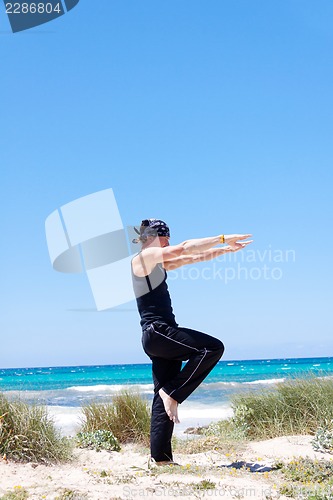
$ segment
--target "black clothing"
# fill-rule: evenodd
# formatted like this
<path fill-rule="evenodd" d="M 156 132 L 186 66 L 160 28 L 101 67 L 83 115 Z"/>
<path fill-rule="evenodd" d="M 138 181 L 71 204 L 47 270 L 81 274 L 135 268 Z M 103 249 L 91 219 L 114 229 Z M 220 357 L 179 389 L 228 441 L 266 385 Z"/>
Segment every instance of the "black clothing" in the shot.
<path fill-rule="evenodd" d="M 151 440 L 151 456 L 157 461 L 173 460 L 171 445 L 171 441 L 174 424 L 169 418 L 165 410 L 163 402 L 158 392 L 161 388 L 180 404 L 196 389 L 220 359 L 224 350 L 223 342 L 204 333 L 178 326 L 172 309 L 170 296 L 166 282 L 166 272 L 159 263 L 150 274 L 143 278 L 135 276 L 132 272 L 134 290 L 141 319 L 143 349 L 152 361 L 152 370 L 154 385 L 154 396 L 152 408 L 150 442 Z M 182 360 L 187 362 L 182 369 Z"/>
<path fill-rule="evenodd" d="M 141 319 L 140 323 L 143 330 L 149 326 L 153 321 L 163 321 L 173 326 L 178 326 L 175 320 L 172 308 L 171 301 L 166 280 L 167 274 L 161 264 L 157 264 L 149 276 L 139 277 L 132 273 L 133 285 L 138 309 Z"/>
<path fill-rule="evenodd" d="M 174 399 L 180 403 L 184 401 L 200 384 L 220 359 L 224 350 L 223 342 L 206 334 L 191 329 L 179 327 L 173 327 L 161 322 L 154 322 L 142 333 L 142 342 L 144 350 L 151 359 L 155 394 L 152 407 L 151 428 L 151 456 L 157 461 L 173 460 L 171 442 L 174 424 L 169 418 L 165 411 L 163 402 L 158 392 L 161 388 Z M 182 369 L 182 361 L 188 361 Z"/>
<path fill-rule="evenodd" d="M 153 362 L 153 373 L 155 388 L 157 391 L 161 388 L 170 396 L 177 401 L 181 403 L 199 386 L 222 356 L 224 349 L 223 343 L 219 340 L 204 333 L 184 327 L 173 327 L 168 325 L 163 322 L 154 322 L 142 333 L 142 342 L 144 350 Z M 176 372 L 173 367 L 177 365 L 180 370 L 182 365 L 182 361 L 188 361 L 181 371 Z M 163 367 L 160 363 L 160 358 L 164 360 Z M 172 372 L 172 377 L 170 377 L 170 369 Z M 168 370 L 164 369 L 168 366 Z"/>

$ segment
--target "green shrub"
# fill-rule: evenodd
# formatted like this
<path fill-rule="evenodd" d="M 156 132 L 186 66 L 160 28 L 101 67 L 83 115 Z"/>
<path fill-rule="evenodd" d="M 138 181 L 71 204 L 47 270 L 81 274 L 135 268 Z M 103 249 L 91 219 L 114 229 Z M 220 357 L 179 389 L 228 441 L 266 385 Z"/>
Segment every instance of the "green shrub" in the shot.
<path fill-rule="evenodd" d="M 150 412 L 147 404 L 139 394 L 129 391 L 125 391 L 114 397 L 111 404 L 91 404 L 82 408 L 84 421 L 81 432 L 94 432 L 98 430 L 106 430 L 111 432 L 117 438 L 120 443 L 133 442 L 140 443 L 146 445 L 149 443 L 150 424 Z"/>
<path fill-rule="evenodd" d="M 120 447 L 119 443 L 111 431 L 105 430 L 98 430 L 94 432 L 82 432 L 77 435 L 78 446 L 82 448 L 86 448 L 93 449 L 97 451 L 103 450 L 114 451 L 119 451 Z"/>
<path fill-rule="evenodd" d="M 45 407 L 36 405 L 29 405 L 20 401 L 9 401 L 4 395 L 0 393 L 0 454 L 5 455 L 13 460 L 24 461 L 34 461 L 47 463 L 63 461 L 71 458 L 72 447 L 68 439 L 61 437 L 59 432 L 56 428 L 53 421 L 49 416 Z"/>
<path fill-rule="evenodd" d="M 325 460 L 313 460 L 309 458 L 304 458 L 300 457 L 295 459 L 288 463 L 281 466 L 281 471 L 284 477 L 288 482 L 282 485 L 279 490 L 280 494 L 297 499 L 312 500 L 332 500 L 333 496 L 333 462 Z"/>
<path fill-rule="evenodd" d="M 330 453 L 333 452 L 333 420 L 329 421 L 331 422 L 326 423 L 321 427 L 319 427 L 312 442 L 312 445 L 315 451 L 326 452 Z"/>
<path fill-rule="evenodd" d="M 55 497 L 55 500 L 84 500 L 88 498 L 88 494 L 86 493 L 82 493 L 74 490 L 68 489 L 64 489 L 59 495 Z"/>
<path fill-rule="evenodd" d="M 294 482 L 300 482 L 305 484 L 314 483 L 322 483 L 330 480 L 330 484 L 333 480 L 333 464 L 331 461 L 323 460 L 314 460 L 307 458 L 299 457 L 286 464 L 280 469 L 286 478 Z"/>
<path fill-rule="evenodd" d="M 279 489 L 279 494 L 299 500 L 333 500 L 333 493 L 332 489 L 328 486 L 323 486 L 319 484 L 313 485 L 296 485 L 293 483 L 284 483 Z"/>
<path fill-rule="evenodd" d="M 0 497 L 0 500 L 24 500 L 28 499 L 29 496 L 28 491 L 20 486 L 16 486 L 12 491 L 7 491 L 4 495 Z"/>
<path fill-rule="evenodd" d="M 207 427 L 203 428 L 200 433 L 207 439 L 211 439 L 212 447 L 215 449 L 222 449 L 227 451 L 228 453 L 230 449 L 239 449 L 247 438 L 245 431 L 245 426 L 240 424 L 236 425 L 232 418 L 226 420 L 222 420 L 210 423 Z M 198 439 L 194 441 L 200 441 L 199 437 Z M 209 442 L 207 440 L 207 445 Z"/>
<path fill-rule="evenodd" d="M 193 483 L 193 485 L 194 489 L 199 490 L 208 490 L 215 489 L 217 484 L 209 480 L 205 480 L 205 479 L 197 483 Z"/>
<path fill-rule="evenodd" d="M 315 378 L 289 380 L 280 384 L 274 389 L 254 393 L 240 394 L 235 396 L 232 401 L 234 416 L 231 420 L 233 425 L 245 436 L 254 439 L 265 439 L 283 435 L 302 434 L 312 434 L 329 419 L 333 418 L 333 381 L 329 379 Z"/>
<path fill-rule="evenodd" d="M 173 437 L 173 447 L 177 453 L 193 454 L 211 451 L 211 450 L 216 449 L 220 449 L 222 445 L 226 445 L 221 438 L 216 436 L 205 436 L 203 437 L 197 437 L 193 439 L 186 439 Z"/>

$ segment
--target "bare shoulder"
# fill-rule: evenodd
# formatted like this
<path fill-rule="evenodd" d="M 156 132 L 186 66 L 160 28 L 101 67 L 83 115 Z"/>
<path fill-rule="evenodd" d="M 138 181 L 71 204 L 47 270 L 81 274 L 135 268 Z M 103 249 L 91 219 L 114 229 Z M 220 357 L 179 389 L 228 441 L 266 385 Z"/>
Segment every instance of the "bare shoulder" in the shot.
<path fill-rule="evenodd" d="M 182 250 L 181 244 L 176 246 L 170 246 L 162 248 L 160 247 L 152 247 L 144 249 L 137 255 L 133 258 L 132 262 L 132 266 L 133 272 L 136 276 L 143 277 L 149 275 L 158 263 L 162 263 L 163 264 L 170 259 L 180 254 Z"/>
<path fill-rule="evenodd" d="M 142 277 L 149 275 L 152 271 L 156 264 L 156 250 L 161 250 L 154 248 L 149 248 L 143 250 L 137 255 L 133 258 L 132 263 L 132 269 L 135 276 Z"/>

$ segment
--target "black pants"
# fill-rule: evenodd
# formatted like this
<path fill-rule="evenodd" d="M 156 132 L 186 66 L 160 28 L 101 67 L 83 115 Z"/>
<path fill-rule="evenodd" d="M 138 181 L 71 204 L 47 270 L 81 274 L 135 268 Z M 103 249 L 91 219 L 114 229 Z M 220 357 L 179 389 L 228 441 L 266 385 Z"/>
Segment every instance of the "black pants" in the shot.
<path fill-rule="evenodd" d="M 224 351 L 223 342 L 211 336 L 191 329 L 180 327 L 173 327 L 161 322 L 154 322 L 142 333 L 142 344 L 145 352 L 152 359 L 152 370 L 154 386 L 154 396 L 152 410 L 150 443 L 151 441 L 151 457 L 158 461 L 172 460 L 171 440 L 174 424 L 169 418 L 165 411 L 163 402 L 158 392 L 160 388 L 181 404 L 201 383 L 220 359 Z M 182 361 L 187 361 L 182 370 Z"/>

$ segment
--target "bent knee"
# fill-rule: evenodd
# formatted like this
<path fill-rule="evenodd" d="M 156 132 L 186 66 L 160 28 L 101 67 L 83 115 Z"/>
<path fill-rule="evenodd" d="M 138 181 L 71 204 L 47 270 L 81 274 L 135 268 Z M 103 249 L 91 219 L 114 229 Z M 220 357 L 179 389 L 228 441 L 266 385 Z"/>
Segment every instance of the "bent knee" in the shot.
<path fill-rule="evenodd" d="M 210 356 L 217 360 L 221 358 L 224 352 L 224 345 L 219 339 L 215 339 L 215 340 L 214 344 L 209 347 L 206 351 L 210 352 Z"/>
<path fill-rule="evenodd" d="M 225 349 L 224 346 L 224 345 L 221 341 L 217 339 L 216 349 L 216 353 L 220 356 L 218 357 L 222 357 L 223 354 Z"/>

